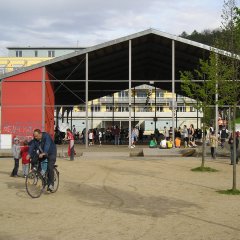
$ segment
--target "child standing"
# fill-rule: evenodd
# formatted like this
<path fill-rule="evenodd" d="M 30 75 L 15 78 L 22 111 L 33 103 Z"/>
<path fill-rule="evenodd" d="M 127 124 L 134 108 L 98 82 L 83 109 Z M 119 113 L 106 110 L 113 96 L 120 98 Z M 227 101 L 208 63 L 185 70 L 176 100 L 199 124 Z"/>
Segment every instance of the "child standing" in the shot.
<path fill-rule="evenodd" d="M 13 148 L 12 149 L 14 161 L 14 167 L 10 176 L 13 177 L 18 177 L 17 172 L 18 174 L 19 162 L 21 149 L 20 148 L 20 142 L 18 138 L 14 138 Z"/>
<path fill-rule="evenodd" d="M 23 143 L 23 146 L 21 147 L 21 151 L 22 165 L 23 177 L 26 177 L 28 174 L 29 170 L 29 166 L 30 160 L 25 157 L 28 155 L 29 145 L 28 147 L 28 142 L 26 139 Z"/>
<path fill-rule="evenodd" d="M 93 141 L 94 135 L 93 137 L 93 132 L 94 131 L 90 130 L 89 135 L 89 146 L 92 145 L 93 145 Z"/>

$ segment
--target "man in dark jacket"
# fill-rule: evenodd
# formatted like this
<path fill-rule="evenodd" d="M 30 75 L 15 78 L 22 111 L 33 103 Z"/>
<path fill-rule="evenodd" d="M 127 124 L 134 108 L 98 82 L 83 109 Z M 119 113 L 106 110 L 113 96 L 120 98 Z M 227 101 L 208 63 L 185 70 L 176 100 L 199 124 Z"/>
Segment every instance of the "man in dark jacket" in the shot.
<path fill-rule="evenodd" d="M 40 159 L 47 158 L 48 162 L 48 190 L 50 190 L 50 191 L 54 189 L 54 165 L 56 161 L 56 159 L 57 151 L 56 146 L 53 140 L 49 134 L 45 132 L 40 132 L 42 131 L 38 129 L 34 129 L 33 135 L 34 139 L 33 139 L 29 148 L 29 153 L 28 158 L 33 158 L 35 153 L 35 152 L 39 152 L 39 157 Z"/>

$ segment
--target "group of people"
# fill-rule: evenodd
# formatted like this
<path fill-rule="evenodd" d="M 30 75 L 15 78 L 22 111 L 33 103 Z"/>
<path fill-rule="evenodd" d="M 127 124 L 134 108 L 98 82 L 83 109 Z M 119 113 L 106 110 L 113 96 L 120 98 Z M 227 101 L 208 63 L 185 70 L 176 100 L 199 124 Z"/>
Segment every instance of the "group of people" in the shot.
<path fill-rule="evenodd" d="M 238 165 L 239 159 L 238 153 L 239 143 L 240 132 L 231 133 L 229 136 L 229 132 L 225 125 L 222 125 L 216 137 L 216 134 L 214 130 L 213 126 L 210 126 L 209 131 L 209 142 L 211 150 L 211 155 L 214 160 L 216 157 L 216 149 L 219 144 L 223 149 L 226 141 L 229 144 L 230 148 L 231 163 L 229 164 L 233 165 L 234 163 L 234 143 L 235 141 L 236 151 L 236 162 Z"/>
<path fill-rule="evenodd" d="M 54 189 L 54 165 L 56 161 L 57 151 L 56 146 L 54 142 L 49 134 L 45 132 L 43 132 L 39 129 L 35 129 L 33 133 L 33 139 L 30 141 L 24 140 L 21 147 L 19 138 L 15 137 L 14 139 L 13 146 L 12 151 L 13 149 L 14 167 L 10 176 L 13 177 L 18 177 L 19 162 L 22 158 L 22 163 L 23 177 L 26 177 L 29 171 L 30 162 L 32 163 L 32 167 L 36 163 L 34 162 L 40 160 L 41 172 L 43 175 L 48 170 L 48 190 L 51 191 Z"/>
<path fill-rule="evenodd" d="M 180 148 L 182 144 L 185 148 L 190 147 L 195 147 L 197 146 L 195 141 L 197 138 L 200 139 L 202 138 L 202 132 L 200 132 L 200 129 L 195 130 L 193 125 L 192 123 L 188 129 L 186 125 L 184 125 L 183 130 L 180 126 L 178 129 L 174 129 L 174 141 L 173 138 L 173 130 L 171 126 L 169 129 L 165 126 L 161 134 L 157 128 L 150 140 L 149 147 L 157 147 L 159 142 L 160 149 L 161 148 L 173 148 L 173 142 L 176 148 Z M 155 141 L 155 146 L 154 144 Z"/>

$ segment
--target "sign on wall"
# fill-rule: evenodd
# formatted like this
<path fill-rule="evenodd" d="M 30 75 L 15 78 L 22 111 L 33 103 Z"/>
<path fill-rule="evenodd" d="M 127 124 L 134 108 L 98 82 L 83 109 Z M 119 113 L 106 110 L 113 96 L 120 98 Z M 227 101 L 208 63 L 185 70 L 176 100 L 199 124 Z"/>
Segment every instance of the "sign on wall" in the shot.
<path fill-rule="evenodd" d="M 10 134 L 0 134 L 0 149 L 11 149 L 12 147 L 12 135 Z"/>

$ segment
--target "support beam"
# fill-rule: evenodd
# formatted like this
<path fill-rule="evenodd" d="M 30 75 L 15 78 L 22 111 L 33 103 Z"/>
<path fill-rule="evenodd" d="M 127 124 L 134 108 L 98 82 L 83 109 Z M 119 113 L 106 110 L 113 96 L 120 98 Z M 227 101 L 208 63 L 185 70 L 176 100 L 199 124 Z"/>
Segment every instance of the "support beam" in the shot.
<path fill-rule="evenodd" d="M 46 80 L 45 78 L 46 74 L 46 70 L 44 66 L 42 69 L 43 70 L 42 75 L 43 75 L 42 78 L 42 131 L 45 131 L 45 113 L 46 97 L 46 86 L 45 82 Z"/>
<path fill-rule="evenodd" d="M 85 75 L 86 73 L 85 79 L 86 77 L 85 82 L 85 110 L 86 114 L 85 119 L 85 147 L 88 148 L 88 133 L 89 129 L 88 124 L 88 79 L 89 75 L 88 70 L 88 53 L 86 53 L 86 64 Z"/>
<path fill-rule="evenodd" d="M 218 133 L 219 129 L 217 128 L 219 128 L 218 123 L 218 114 L 219 116 L 218 111 L 218 78 L 217 80 L 218 76 L 217 74 L 216 79 L 216 85 L 215 104 L 216 104 L 215 111 L 215 135 L 217 140 L 218 138 Z M 215 156 L 217 154 L 218 144 L 216 144 Z M 218 56 L 216 53 L 216 60 L 217 60 L 216 62 L 218 68 Z"/>
<path fill-rule="evenodd" d="M 115 103 L 114 92 L 112 95 L 112 127 L 114 127 L 115 123 L 115 118 L 114 120 L 115 116 L 114 117 L 115 109 Z"/>
<path fill-rule="evenodd" d="M 157 91 L 156 93 L 157 89 L 155 85 L 155 108 L 154 121 L 155 126 L 154 127 L 154 134 L 156 131 L 157 117 L 156 115 L 157 109 L 156 110 L 157 106 L 157 93 L 156 95 Z"/>
<path fill-rule="evenodd" d="M 174 121 L 175 121 L 174 117 L 175 109 L 175 100 L 174 96 L 175 92 L 175 42 L 176 41 L 172 40 L 172 135 L 173 147 L 175 147 L 175 132 L 174 130 L 175 126 Z"/>
<path fill-rule="evenodd" d="M 132 108 L 131 103 L 131 89 L 132 85 L 131 87 L 132 82 L 131 84 L 132 78 L 131 80 L 132 76 L 132 43 L 130 39 L 129 42 L 129 95 L 128 93 L 129 97 L 129 135 L 128 133 L 129 139 L 129 149 L 131 146 L 131 137 L 132 139 L 131 134 L 132 134 L 131 129 L 131 106 Z"/>
<path fill-rule="evenodd" d="M 73 130 L 72 126 L 73 128 L 72 119 L 73 118 L 72 113 L 73 109 L 71 108 L 70 112 L 71 110 L 70 114 L 71 113 L 70 117 L 71 119 L 71 131 Z"/>
<path fill-rule="evenodd" d="M 134 92 L 133 98 L 134 96 L 134 119 L 133 124 L 135 128 L 136 125 L 136 105 L 135 107 L 136 102 L 135 95 L 136 91 L 134 86 L 134 90 L 133 94 Z"/>

